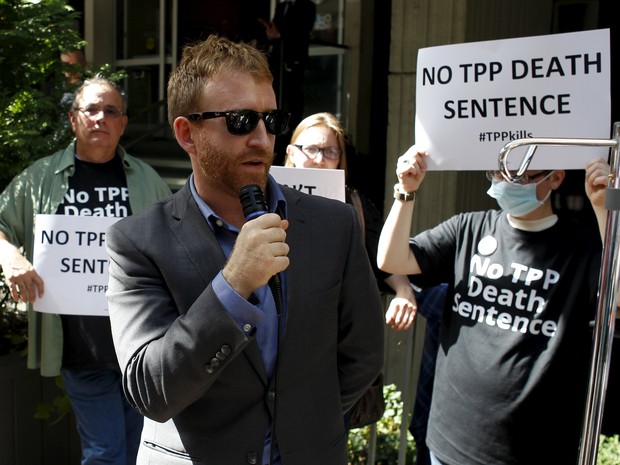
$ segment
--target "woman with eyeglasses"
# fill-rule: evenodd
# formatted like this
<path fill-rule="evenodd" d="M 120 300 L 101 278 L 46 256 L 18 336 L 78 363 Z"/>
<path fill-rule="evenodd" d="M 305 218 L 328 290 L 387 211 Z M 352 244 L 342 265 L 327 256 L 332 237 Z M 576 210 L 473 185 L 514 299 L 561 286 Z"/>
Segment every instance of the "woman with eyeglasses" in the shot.
<path fill-rule="evenodd" d="M 345 132 L 338 118 L 331 113 L 323 112 L 311 115 L 302 120 L 293 132 L 286 150 L 285 166 L 296 167 L 345 170 L 345 179 L 347 167 L 346 140 Z M 356 189 L 347 184 L 346 191 L 346 201 L 355 207 L 363 229 L 365 244 L 380 290 L 386 293 L 395 294 L 386 313 L 386 323 L 396 330 L 405 330 L 411 327 L 415 318 L 417 307 L 413 290 L 406 276 L 389 274 L 379 270 L 376 264 L 376 255 L 379 236 L 383 222 L 381 214 L 371 200 Z"/>

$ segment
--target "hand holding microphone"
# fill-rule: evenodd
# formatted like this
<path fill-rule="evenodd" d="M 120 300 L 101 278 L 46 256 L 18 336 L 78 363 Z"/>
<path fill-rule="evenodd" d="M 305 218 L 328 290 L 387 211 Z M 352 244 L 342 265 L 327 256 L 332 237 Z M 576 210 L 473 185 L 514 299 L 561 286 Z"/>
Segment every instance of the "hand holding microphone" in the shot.
<path fill-rule="evenodd" d="M 273 277 L 288 267 L 289 263 L 288 253 L 290 248 L 286 242 L 286 230 L 289 221 L 281 219 L 276 213 L 267 213 L 267 208 L 262 191 L 257 184 L 243 187 L 240 193 L 240 199 L 244 208 L 244 215 L 248 220 L 241 229 L 233 250 L 223 271 L 225 279 L 241 296 L 248 298 L 253 291 L 269 282 L 273 283 Z"/>

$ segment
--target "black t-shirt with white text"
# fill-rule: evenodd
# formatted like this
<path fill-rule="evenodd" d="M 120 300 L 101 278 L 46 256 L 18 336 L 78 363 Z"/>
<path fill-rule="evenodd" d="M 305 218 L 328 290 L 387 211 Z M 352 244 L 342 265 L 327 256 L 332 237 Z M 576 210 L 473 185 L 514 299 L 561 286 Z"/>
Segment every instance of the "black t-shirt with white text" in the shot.
<path fill-rule="evenodd" d="M 445 463 L 464 465 L 531 465 L 576 463 L 584 408 L 592 341 L 589 322 L 594 318 L 601 253 L 601 241 L 597 230 L 560 219 L 552 228 L 537 232 L 521 231 L 510 226 L 504 212 L 490 211 L 460 214 L 412 239 L 411 246 L 425 278 L 449 284 L 441 330 L 427 440 L 430 449 Z"/>
<path fill-rule="evenodd" d="M 131 215 L 126 178 L 120 157 L 116 156 L 109 162 L 98 164 L 75 159 L 75 173 L 69 179 L 68 190 L 57 210 L 57 214 L 91 216 L 107 216 L 123 217 Z M 63 327 L 63 368 L 77 370 L 119 369 L 112 338 L 109 318 L 104 316 L 72 315 L 61 315 Z"/>

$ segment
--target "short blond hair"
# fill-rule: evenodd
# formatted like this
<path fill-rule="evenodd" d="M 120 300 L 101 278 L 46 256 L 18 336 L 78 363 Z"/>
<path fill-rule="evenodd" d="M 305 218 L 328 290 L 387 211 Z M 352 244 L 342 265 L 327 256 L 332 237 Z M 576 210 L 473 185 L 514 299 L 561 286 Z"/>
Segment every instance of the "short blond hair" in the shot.
<path fill-rule="evenodd" d="M 184 47 L 180 62 L 169 78 L 167 89 L 168 117 L 169 123 L 172 127 L 175 119 L 180 116 L 184 116 L 202 109 L 196 107 L 199 98 L 203 89 L 209 81 L 222 71 L 233 71 L 250 75 L 259 80 L 267 80 L 271 83 L 273 79 L 266 56 L 256 47 L 255 43 L 234 42 L 226 38 L 210 35 L 206 40 Z"/>

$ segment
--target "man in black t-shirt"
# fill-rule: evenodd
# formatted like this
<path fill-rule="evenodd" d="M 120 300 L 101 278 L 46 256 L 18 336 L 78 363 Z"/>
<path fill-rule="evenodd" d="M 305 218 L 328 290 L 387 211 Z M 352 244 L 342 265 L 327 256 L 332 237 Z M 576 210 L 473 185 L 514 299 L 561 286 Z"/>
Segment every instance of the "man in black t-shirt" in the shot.
<path fill-rule="evenodd" d="M 123 394 L 120 371 L 112 339 L 109 317 L 93 316 L 87 307 L 81 315 L 60 315 L 33 311 L 32 304 L 43 295 L 45 282 L 32 265 L 33 247 L 33 227 L 36 214 L 124 217 L 142 210 L 157 200 L 171 195 L 169 187 L 149 165 L 125 153 L 118 143 L 127 123 L 125 93 L 111 81 L 98 77 L 84 82 L 74 95 L 68 118 L 76 138 L 67 148 L 37 161 L 17 176 L 0 196 L 0 261 L 12 298 L 29 306 L 28 368 L 38 368 L 43 376 L 62 376 L 76 419 L 82 447 L 82 465 L 105 463 L 128 465 L 135 463 L 144 418 L 128 404 Z M 24 247 L 25 255 L 20 254 L 20 247 Z"/>

